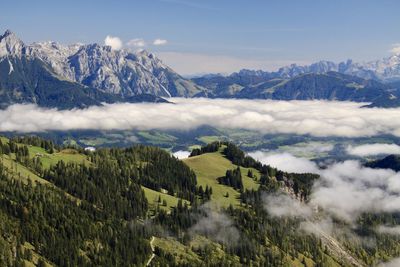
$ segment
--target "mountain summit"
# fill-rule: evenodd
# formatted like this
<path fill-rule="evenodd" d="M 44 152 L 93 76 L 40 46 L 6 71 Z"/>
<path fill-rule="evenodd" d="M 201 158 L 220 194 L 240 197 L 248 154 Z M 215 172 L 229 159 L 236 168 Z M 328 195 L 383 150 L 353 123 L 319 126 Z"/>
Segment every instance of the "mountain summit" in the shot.
<path fill-rule="evenodd" d="M 0 57 L 2 57 L 10 54 L 14 55 L 19 54 L 21 54 L 25 46 L 23 42 L 11 31 L 10 30 L 6 30 L 4 34 L 0 36 Z"/>

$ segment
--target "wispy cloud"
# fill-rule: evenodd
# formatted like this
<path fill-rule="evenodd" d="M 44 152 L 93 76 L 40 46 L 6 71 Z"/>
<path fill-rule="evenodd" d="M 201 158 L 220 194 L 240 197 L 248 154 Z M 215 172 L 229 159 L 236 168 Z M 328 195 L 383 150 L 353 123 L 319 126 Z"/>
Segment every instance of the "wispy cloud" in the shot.
<path fill-rule="evenodd" d="M 333 215 L 349 222 L 353 222 L 364 212 L 400 212 L 400 173 L 385 169 L 373 169 L 364 167 L 360 162 L 350 160 L 345 162 L 335 163 L 323 169 L 317 169 L 312 162 L 306 163 L 311 167 L 307 170 L 316 173 L 322 176 L 315 183 L 312 190 L 309 203 L 310 207 L 320 207 L 327 213 Z M 274 165 L 278 168 L 285 170 L 287 166 L 296 165 L 301 161 L 305 161 L 307 159 L 299 159 L 287 154 L 280 155 L 281 160 L 278 162 L 270 157 L 266 157 L 262 159 L 262 163 Z M 299 209 L 296 205 L 289 201 L 280 201 L 285 203 L 287 211 Z M 271 203 L 279 203 L 279 201 L 275 202 L 268 201 Z"/>
<path fill-rule="evenodd" d="M 377 266 L 379 267 L 396 267 L 400 266 L 400 258 L 395 258 L 397 259 L 394 259 L 385 263 L 382 263 Z"/>
<path fill-rule="evenodd" d="M 307 205 L 293 198 L 286 194 L 280 193 L 282 194 L 272 194 L 264 196 L 263 203 L 264 203 L 264 207 L 272 216 L 279 217 L 293 217 L 308 218 L 312 216 L 312 209 Z"/>
<path fill-rule="evenodd" d="M 153 45 L 160 46 L 165 45 L 167 44 L 167 40 L 163 39 L 156 39 L 153 41 Z"/>
<path fill-rule="evenodd" d="M 132 39 L 127 42 L 126 45 L 129 47 L 142 48 L 146 46 L 146 41 L 145 43 L 144 39 L 140 38 L 134 38 L 136 39 Z"/>
<path fill-rule="evenodd" d="M 189 229 L 189 233 L 194 234 L 198 234 L 206 236 L 215 241 L 220 242 L 228 246 L 236 246 L 240 238 L 240 234 L 239 230 L 235 226 L 233 220 L 226 214 L 219 209 L 219 208 L 214 206 L 209 203 L 206 203 L 199 208 L 204 212 L 204 216 L 199 219 L 196 224 Z"/>
<path fill-rule="evenodd" d="M 396 55 L 400 55 L 400 43 L 395 43 L 397 44 L 393 44 L 391 49 L 388 51 Z"/>
<path fill-rule="evenodd" d="M 189 157 L 190 153 L 189 151 L 184 151 L 181 150 L 174 152 L 173 155 L 174 156 L 179 159 L 184 159 Z"/>
<path fill-rule="evenodd" d="M 382 225 L 377 228 L 377 232 L 382 233 L 393 235 L 399 235 L 400 237 L 400 226 L 390 226 Z"/>

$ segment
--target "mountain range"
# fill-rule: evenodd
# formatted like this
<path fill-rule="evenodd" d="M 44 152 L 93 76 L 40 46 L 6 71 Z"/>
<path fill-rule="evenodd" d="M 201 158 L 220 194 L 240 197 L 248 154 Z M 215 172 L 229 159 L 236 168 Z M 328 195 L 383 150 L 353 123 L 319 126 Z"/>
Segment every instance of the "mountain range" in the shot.
<path fill-rule="evenodd" d="M 218 75 L 194 78 L 193 81 L 202 86 L 208 89 L 206 97 L 219 98 L 271 99 L 278 100 L 335 100 L 340 101 L 373 102 L 367 107 L 395 107 L 400 105 L 400 92 L 398 84 L 393 83 L 385 83 L 372 79 L 365 79 L 355 76 L 332 71 L 321 73 L 310 73 L 300 74 L 291 78 L 272 77 L 267 73 L 262 73 L 255 71 L 242 70 L 242 71 L 226 76 Z"/>
<path fill-rule="evenodd" d="M 75 44 L 66 46 L 53 42 L 34 43 L 26 46 L 13 32 L 7 30 L 0 38 L 0 106 L 5 106 L 15 103 L 35 103 L 42 106 L 65 108 L 99 105 L 103 102 L 112 102 L 163 101 L 163 97 L 179 96 L 190 97 L 203 90 L 191 81 L 184 78 L 165 65 L 152 54 L 145 51 L 134 53 L 123 50 L 112 50 L 109 46 Z"/>
<path fill-rule="evenodd" d="M 255 71 L 245 69 L 241 71 L 242 74 L 246 73 L 248 74 L 266 77 L 277 78 L 292 78 L 301 74 L 311 73 L 320 74 L 332 71 L 355 76 L 366 79 L 373 79 L 387 82 L 398 81 L 400 78 L 400 55 L 392 55 L 392 56 L 378 60 L 361 63 L 357 63 L 350 59 L 339 63 L 323 60 L 313 63 L 309 65 L 301 66 L 294 64 L 280 68 L 274 72 L 266 72 L 261 70 Z"/>
<path fill-rule="evenodd" d="M 241 70 L 230 75 L 210 75 L 189 79 L 180 75 L 166 65 L 153 54 L 146 51 L 113 50 L 110 46 L 104 46 L 96 44 L 81 44 L 63 45 L 56 42 L 41 42 L 27 45 L 8 29 L 0 38 L 0 107 L 4 108 L 13 103 L 35 103 L 41 106 L 63 108 L 81 107 L 119 102 L 167 102 L 168 97 L 253 98 L 287 100 L 307 100 L 320 99 L 365 102 L 372 102 L 369 106 L 388 107 L 400 106 L 400 58 L 397 54 L 381 60 L 360 64 L 350 60 L 338 64 L 328 61 L 322 61 L 306 66 L 291 65 L 274 72 L 267 72 L 259 70 Z"/>

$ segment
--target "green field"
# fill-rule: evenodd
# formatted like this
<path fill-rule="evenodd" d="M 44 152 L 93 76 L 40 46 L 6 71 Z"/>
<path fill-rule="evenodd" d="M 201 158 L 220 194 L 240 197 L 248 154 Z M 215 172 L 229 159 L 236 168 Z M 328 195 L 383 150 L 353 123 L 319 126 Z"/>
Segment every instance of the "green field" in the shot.
<path fill-rule="evenodd" d="M 224 176 L 227 170 L 236 168 L 237 167 L 222 154 L 224 147 L 221 147 L 220 151 L 212 153 L 207 153 L 186 159 L 184 161 L 189 167 L 195 171 L 199 185 L 204 187 L 207 185 L 212 187 L 213 192 L 211 196 L 211 201 L 215 204 L 222 207 L 227 207 L 231 204 L 236 206 L 240 205 L 239 197 L 240 193 L 231 187 L 220 184 L 217 179 Z M 243 183 L 245 189 L 257 189 L 260 185 L 247 175 L 249 169 L 241 167 Z M 259 181 L 260 174 L 257 170 L 251 169 L 253 173 Z M 229 196 L 225 197 L 228 192 Z"/>
<path fill-rule="evenodd" d="M 159 132 L 153 131 L 149 132 L 145 131 L 141 131 L 137 133 L 137 135 L 145 139 L 150 143 L 157 144 L 168 143 L 176 141 L 177 138 L 174 136 L 170 135 L 166 133 Z"/>
<path fill-rule="evenodd" d="M 57 186 L 42 178 L 37 175 L 32 171 L 26 167 L 19 163 L 15 161 L 15 156 L 13 155 L 9 156 L 3 155 L 2 156 L 0 160 L 7 169 L 7 172 L 15 178 L 21 181 L 25 184 L 29 184 L 29 181 L 33 182 L 33 186 L 37 183 L 48 185 L 48 186 L 57 188 Z M 78 204 L 80 204 L 81 200 L 69 194 L 69 193 L 65 192 L 65 195 Z M 38 149 L 40 149 L 37 147 L 33 147 Z"/>
<path fill-rule="evenodd" d="M 79 142 L 87 146 L 95 146 L 108 145 L 112 145 L 119 142 L 117 141 L 119 140 L 114 140 L 110 138 L 106 138 L 98 137 L 100 138 L 86 139 L 80 139 Z"/>
<path fill-rule="evenodd" d="M 198 138 L 197 139 L 197 140 L 203 142 L 204 144 L 208 144 L 213 142 L 222 140 L 225 139 L 221 136 L 202 136 Z"/>

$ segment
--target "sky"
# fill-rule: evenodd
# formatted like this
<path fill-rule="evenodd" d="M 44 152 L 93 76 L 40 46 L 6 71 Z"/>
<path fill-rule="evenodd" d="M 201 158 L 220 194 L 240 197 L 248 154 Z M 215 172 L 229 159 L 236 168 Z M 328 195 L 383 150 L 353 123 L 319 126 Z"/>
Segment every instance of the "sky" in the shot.
<path fill-rule="evenodd" d="M 174 69 L 184 75 L 216 72 L 229 73 L 243 68 L 272 70 L 292 63 L 305 64 L 320 60 L 342 61 L 351 58 L 357 61 L 366 61 L 389 56 L 393 50 L 400 51 L 400 17 L 397 12 L 400 8 L 400 0 L 337 0 L 333 1 L 289 0 L 274 1 L 264 0 L 126 0 L 113 1 L 93 0 L 80 1 L 74 0 L 63 1 L 45 0 L 14 0 L 1 2 L 0 30 L 12 29 L 25 43 L 39 41 L 52 40 L 67 44 L 76 42 L 104 44 L 108 35 L 107 43 L 130 49 L 146 49 L 154 53 Z"/>

